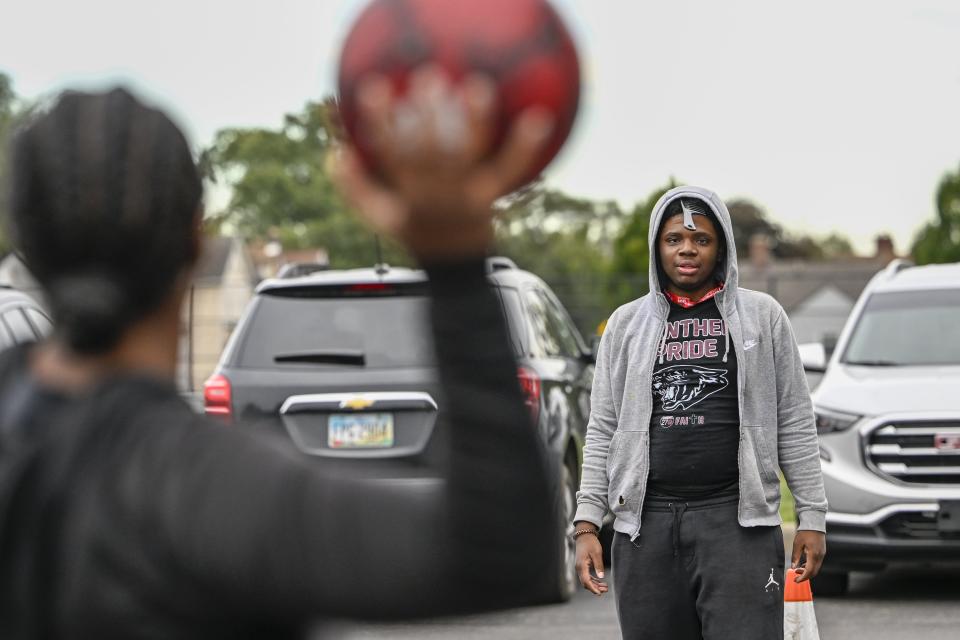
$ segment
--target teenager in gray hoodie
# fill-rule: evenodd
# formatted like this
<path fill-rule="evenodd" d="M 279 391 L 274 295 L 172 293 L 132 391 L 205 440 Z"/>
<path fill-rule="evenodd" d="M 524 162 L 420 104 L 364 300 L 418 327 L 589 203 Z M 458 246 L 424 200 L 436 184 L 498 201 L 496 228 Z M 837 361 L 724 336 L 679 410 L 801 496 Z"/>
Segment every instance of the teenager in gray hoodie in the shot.
<path fill-rule="evenodd" d="M 784 561 L 777 468 L 781 469 L 794 496 L 799 523 L 791 560 L 802 582 L 816 575 L 825 553 L 825 499 L 812 403 L 792 330 L 783 309 L 770 296 L 738 287 L 736 251 L 729 212 L 716 194 L 698 187 L 678 187 L 663 195 L 653 210 L 650 227 L 650 293 L 616 310 L 608 322 L 599 348 L 576 517 L 577 567 L 583 587 L 600 596 L 607 591 L 598 531 L 607 510 L 614 512 L 613 564 L 618 615 L 624 638 L 679 640 L 768 640 L 782 636 Z"/>

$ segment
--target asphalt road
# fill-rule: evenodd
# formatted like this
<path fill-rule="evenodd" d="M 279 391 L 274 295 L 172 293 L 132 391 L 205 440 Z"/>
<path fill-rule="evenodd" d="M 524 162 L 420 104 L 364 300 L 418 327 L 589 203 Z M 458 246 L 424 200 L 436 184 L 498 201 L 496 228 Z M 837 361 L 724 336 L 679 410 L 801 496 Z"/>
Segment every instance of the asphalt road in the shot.
<path fill-rule="evenodd" d="M 850 592 L 843 597 L 820 599 L 814 602 L 823 640 L 891 640 L 898 639 L 921 640 L 960 640 L 960 569 L 946 570 L 893 569 L 877 574 L 853 574 Z"/>
<path fill-rule="evenodd" d="M 960 569 L 935 571 L 892 570 L 878 574 L 854 574 L 849 594 L 841 598 L 821 598 L 814 603 L 822 640 L 960 640 Z M 416 624 L 381 626 L 345 625 L 325 628 L 316 638 L 335 638 L 343 640 L 395 640 L 436 639 L 477 640 L 563 640 L 568 639 L 613 640 L 620 639 L 613 600 L 610 595 L 600 598 L 582 591 L 568 604 L 516 610 L 502 613 L 430 621 Z"/>

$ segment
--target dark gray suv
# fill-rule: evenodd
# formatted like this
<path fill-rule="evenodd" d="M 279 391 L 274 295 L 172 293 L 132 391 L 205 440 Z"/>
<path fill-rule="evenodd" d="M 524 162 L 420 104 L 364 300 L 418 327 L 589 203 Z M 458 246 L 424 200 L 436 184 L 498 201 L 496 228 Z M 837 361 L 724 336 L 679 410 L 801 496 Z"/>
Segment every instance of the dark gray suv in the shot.
<path fill-rule="evenodd" d="M 328 271 L 264 281 L 230 339 L 215 372 L 204 387 L 205 412 L 249 427 L 284 434 L 284 441 L 336 470 L 337 465 L 367 465 L 371 476 L 394 488 L 401 485 L 417 490 L 442 485 L 439 470 L 444 466 L 445 415 L 429 328 L 425 274 L 407 269 L 382 267 L 371 269 Z M 563 520 L 556 525 L 570 534 L 593 374 L 593 356 L 567 313 L 544 281 L 500 257 L 488 260 L 488 278 L 502 303 L 517 360 L 517 377 L 537 429 L 562 470 L 560 503 Z M 573 542 L 568 534 L 557 552 L 557 601 L 569 599 L 577 585 Z"/>

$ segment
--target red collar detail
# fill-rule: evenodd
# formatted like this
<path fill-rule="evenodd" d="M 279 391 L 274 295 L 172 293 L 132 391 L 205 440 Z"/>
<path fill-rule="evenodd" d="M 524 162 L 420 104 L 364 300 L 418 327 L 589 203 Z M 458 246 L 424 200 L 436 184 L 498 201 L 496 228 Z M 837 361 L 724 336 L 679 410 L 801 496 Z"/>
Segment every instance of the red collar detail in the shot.
<path fill-rule="evenodd" d="M 664 293 L 670 301 L 686 309 L 691 308 L 699 304 L 707 301 L 711 299 L 724 289 L 724 284 L 720 282 L 717 286 L 710 290 L 702 297 L 697 302 L 687 296 L 681 296 L 673 293 L 665 289 Z"/>

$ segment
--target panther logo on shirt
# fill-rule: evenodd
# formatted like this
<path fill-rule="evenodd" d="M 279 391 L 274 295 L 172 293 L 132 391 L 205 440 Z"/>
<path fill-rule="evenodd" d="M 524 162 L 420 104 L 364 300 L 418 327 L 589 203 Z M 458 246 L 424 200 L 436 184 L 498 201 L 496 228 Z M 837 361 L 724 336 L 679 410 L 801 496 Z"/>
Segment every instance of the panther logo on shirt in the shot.
<path fill-rule="evenodd" d="M 664 411 L 687 410 L 711 395 L 726 388 L 728 383 L 726 370 L 687 365 L 675 365 L 661 370 L 654 375 L 652 385 L 654 394 L 660 398 Z"/>

